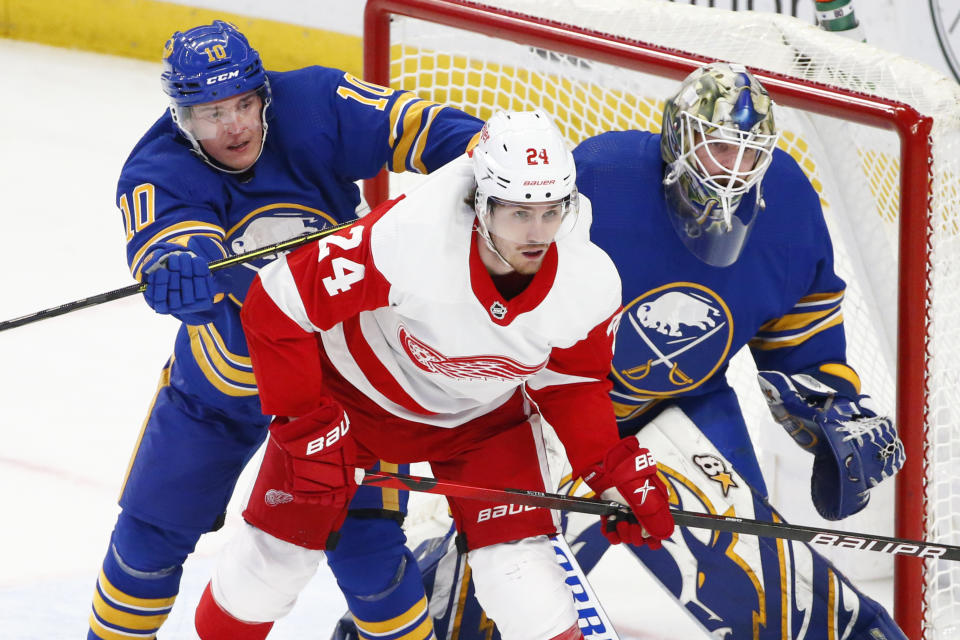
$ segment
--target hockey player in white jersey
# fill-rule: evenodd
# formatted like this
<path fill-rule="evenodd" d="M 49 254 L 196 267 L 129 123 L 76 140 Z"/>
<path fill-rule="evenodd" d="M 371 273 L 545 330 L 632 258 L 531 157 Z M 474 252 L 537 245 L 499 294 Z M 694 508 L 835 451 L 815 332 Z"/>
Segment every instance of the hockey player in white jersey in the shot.
<path fill-rule="evenodd" d="M 487 122 L 471 155 L 452 162 L 414 192 L 382 206 L 351 227 L 279 260 L 260 271 L 241 311 L 264 411 L 275 415 L 267 451 L 244 515 L 248 524 L 226 548 L 197 610 L 196 625 L 201 639 L 265 638 L 273 621 L 288 612 L 325 551 L 335 558 L 339 529 L 356 488 L 354 470 L 380 459 L 396 463 L 427 460 L 438 478 L 500 488 L 545 489 L 549 479 L 538 415 L 549 421 L 565 445 L 574 469 L 596 492 L 629 505 L 637 520 L 617 523 L 624 537 L 656 547 L 674 531 L 665 485 L 657 478 L 654 457 L 632 437 L 619 440 L 607 380 L 620 310 L 620 281 L 612 261 L 577 227 L 579 210 L 590 205 L 576 190 L 574 161 L 557 129 L 543 112 L 497 113 Z M 548 537 L 559 529 L 550 511 L 532 508 L 491 509 L 489 503 L 449 499 L 460 548 L 468 553 L 479 600 L 507 640 L 577 640 L 583 638 L 572 597 Z M 403 639 L 424 640 L 435 636 L 424 598 L 423 608 L 404 622 Z M 363 637 L 376 637 L 377 628 L 355 621 Z M 371 539 L 367 555 L 376 557 L 377 541 Z"/>

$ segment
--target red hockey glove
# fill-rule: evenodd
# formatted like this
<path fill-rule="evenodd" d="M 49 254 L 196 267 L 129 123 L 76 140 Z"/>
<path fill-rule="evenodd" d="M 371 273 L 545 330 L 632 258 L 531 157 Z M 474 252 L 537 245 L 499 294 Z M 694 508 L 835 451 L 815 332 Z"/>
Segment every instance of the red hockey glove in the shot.
<path fill-rule="evenodd" d="M 327 397 L 321 407 L 300 418 L 290 421 L 279 417 L 271 426 L 265 455 L 243 516 L 248 523 L 282 540 L 311 549 L 334 549 L 339 536 L 338 532 L 346 516 L 348 505 L 357 488 L 354 474 L 357 463 L 356 446 L 349 432 L 349 421 L 339 404 Z"/>
<path fill-rule="evenodd" d="M 342 508 L 349 501 L 357 487 L 353 471 L 357 463 L 356 446 L 349 432 L 349 419 L 335 400 L 328 399 L 321 407 L 304 416 L 288 422 L 281 418 L 274 421 L 270 428 L 270 445 L 276 444 L 281 449 L 282 463 L 286 469 L 283 491 L 288 492 L 295 502 Z M 277 495 L 277 500 L 284 500 L 283 496 Z"/>
<path fill-rule="evenodd" d="M 663 540 L 671 535 L 674 528 L 674 521 L 669 509 L 667 488 L 658 477 L 655 459 L 646 448 L 641 448 L 636 437 L 632 436 L 623 439 L 605 455 L 603 463 L 592 474 L 588 473 L 585 478 L 589 486 L 604 499 L 617 501 L 629 506 L 632 512 L 631 516 L 603 516 L 603 533 L 612 544 L 626 543 L 638 546 L 646 544 L 652 549 L 660 549 Z"/>

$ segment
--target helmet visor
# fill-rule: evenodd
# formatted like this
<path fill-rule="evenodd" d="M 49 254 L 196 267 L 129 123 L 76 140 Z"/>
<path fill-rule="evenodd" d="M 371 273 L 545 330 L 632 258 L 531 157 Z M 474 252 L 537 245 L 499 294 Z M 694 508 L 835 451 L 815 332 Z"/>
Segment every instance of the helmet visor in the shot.
<path fill-rule="evenodd" d="M 171 106 L 178 125 L 190 136 L 199 141 L 215 139 L 221 135 L 234 133 L 249 128 L 261 126 L 262 113 L 268 97 L 265 87 L 221 100 L 190 106 Z"/>
<path fill-rule="evenodd" d="M 541 245 L 550 243 L 567 234 L 574 226 L 577 218 L 579 197 L 575 189 L 571 195 L 560 200 L 545 202 L 516 202 L 489 196 L 484 214 L 479 217 L 481 223 L 488 235 L 518 244 Z"/>

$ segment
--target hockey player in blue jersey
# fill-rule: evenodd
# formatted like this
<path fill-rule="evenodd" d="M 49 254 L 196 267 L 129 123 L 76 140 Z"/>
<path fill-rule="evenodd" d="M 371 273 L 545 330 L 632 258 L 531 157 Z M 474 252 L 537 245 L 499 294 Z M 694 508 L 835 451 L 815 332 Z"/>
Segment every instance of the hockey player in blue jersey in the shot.
<path fill-rule="evenodd" d="M 821 516 L 836 521 L 864 509 L 872 487 L 895 474 L 905 461 L 903 447 L 890 418 L 878 415 L 846 358 L 841 304 L 846 284 L 834 273 L 832 247 L 817 194 L 793 158 L 776 148 L 775 107 L 756 78 L 743 67 L 718 63 L 695 70 L 665 104 L 662 135 L 638 131 L 608 132 L 583 141 L 575 150 L 579 190 L 593 202 L 592 240 L 615 260 L 623 282 L 624 314 L 617 333 L 611 392 L 622 436 L 636 434 L 642 445 L 658 452 L 660 474 L 670 487 L 673 506 L 687 510 L 763 519 L 781 519 L 767 501 L 764 480 L 736 395 L 724 376 L 730 357 L 748 344 L 772 413 L 800 446 L 814 456 L 810 495 Z M 631 545 L 630 550 L 713 638 L 905 640 L 904 635 L 881 605 L 859 592 L 839 571 L 807 544 L 679 527 L 661 549 Z M 595 517 L 567 513 L 565 533 L 583 569 L 589 571 L 619 536 L 616 531 L 602 531 Z M 423 565 L 434 594 L 469 594 L 469 586 L 449 570 L 456 562 Z M 485 621 L 474 599 L 448 596 L 438 634 L 446 621 Z M 498 637 L 494 630 L 459 624 L 459 640 Z M 586 494 L 581 479 L 569 479 L 564 488 L 572 493 Z M 334 637 L 353 637 L 349 620 L 342 622 Z M 425 544 L 435 563 L 437 544 Z"/>
<path fill-rule="evenodd" d="M 286 72 L 265 71 L 257 52 L 233 25 L 219 21 L 174 34 L 165 44 L 161 80 L 172 105 L 135 146 L 121 172 L 116 195 L 126 231 L 128 261 L 134 277 L 146 283 L 145 300 L 157 311 L 183 321 L 128 469 L 120 499 L 121 508 L 96 585 L 88 639 L 153 638 L 168 615 L 178 593 L 183 564 L 202 534 L 219 528 L 240 471 L 266 437 L 270 416 L 263 416 L 239 315 L 249 283 L 268 258 L 211 274 L 206 265 L 210 260 L 251 250 L 353 219 L 360 200 L 356 180 L 373 176 L 382 168 L 426 173 L 461 155 L 483 123 L 460 111 L 364 81 L 337 69 L 312 67 Z M 419 575 L 394 527 L 378 524 L 402 517 L 407 497 L 394 491 L 362 489 L 363 499 L 344 524 L 344 543 L 328 557 L 355 616 L 389 630 L 390 622 L 423 598 Z M 375 540 L 379 552 L 357 558 L 355 547 Z"/>
<path fill-rule="evenodd" d="M 878 416 L 855 371 L 847 364 L 841 305 L 846 284 L 834 273 L 832 246 L 816 192 L 790 155 L 776 149 L 775 107 L 756 78 L 743 67 L 717 63 L 694 71 L 665 104 L 661 135 L 635 131 L 604 133 L 577 146 L 578 186 L 595 203 L 591 238 L 614 258 L 623 279 L 625 309 L 611 375 L 613 400 L 623 434 L 636 433 L 645 446 L 674 452 L 660 469 L 674 490 L 677 508 L 761 519 L 781 519 L 766 500 L 766 486 L 735 394 L 724 376 L 730 358 L 748 344 L 772 413 L 799 445 L 814 456 L 811 490 L 814 506 L 825 519 L 839 520 L 865 508 L 872 487 L 895 474 L 905 461 L 904 450 L 890 418 Z M 859 591 L 808 544 L 680 529 L 660 550 L 631 546 L 632 551 L 713 637 L 902 639 L 903 635 L 884 609 Z M 597 526 L 567 528 L 571 547 L 583 542 L 581 565 L 592 566 L 605 549 Z"/>

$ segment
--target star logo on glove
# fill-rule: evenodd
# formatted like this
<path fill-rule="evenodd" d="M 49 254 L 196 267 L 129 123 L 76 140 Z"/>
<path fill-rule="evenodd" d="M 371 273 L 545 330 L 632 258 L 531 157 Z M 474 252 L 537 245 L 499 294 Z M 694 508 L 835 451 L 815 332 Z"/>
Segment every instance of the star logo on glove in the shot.
<path fill-rule="evenodd" d="M 655 488 L 650 482 L 648 478 L 644 483 L 644 485 L 634 490 L 634 494 L 641 493 L 640 504 L 644 503 L 647 495 L 649 492 L 655 490 Z"/>

